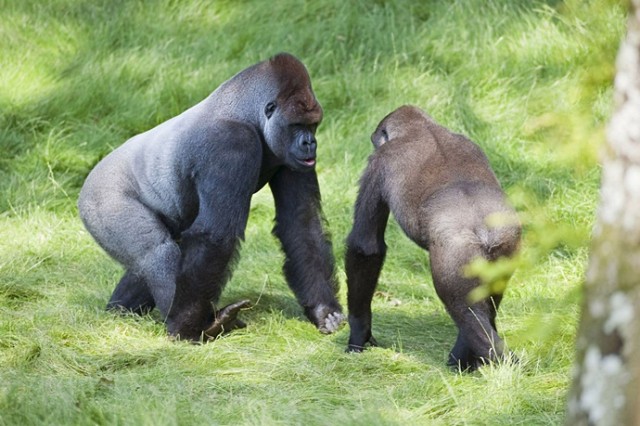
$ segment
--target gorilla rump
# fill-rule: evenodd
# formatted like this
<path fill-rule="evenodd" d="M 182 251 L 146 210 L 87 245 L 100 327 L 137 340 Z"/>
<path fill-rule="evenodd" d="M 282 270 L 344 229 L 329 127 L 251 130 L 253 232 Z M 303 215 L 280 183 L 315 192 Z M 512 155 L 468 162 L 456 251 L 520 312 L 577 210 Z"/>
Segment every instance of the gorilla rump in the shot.
<path fill-rule="evenodd" d="M 509 206 L 485 155 L 478 146 L 463 136 L 453 133 L 439 125 L 417 107 L 403 106 L 384 118 L 371 137 L 375 150 L 361 179 L 354 217 L 354 224 L 347 241 L 346 265 L 350 332 L 348 350 L 361 352 L 366 343 L 377 344 L 371 333 L 371 301 L 386 253 L 384 234 L 390 210 L 408 238 L 430 252 L 431 270 L 436 291 L 460 331 L 447 363 L 465 369 L 474 369 L 483 362 L 501 359 L 505 347 L 497 333 L 495 316 L 503 294 L 493 293 L 486 299 L 470 304 L 468 294 L 480 284 L 478 280 L 463 275 L 463 267 L 476 258 L 484 258 L 492 261 L 504 256 L 511 256 L 518 249 L 521 229 L 514 210 Z"/>
<path fill-rule="evenodd" d="M 323 228 L 319 186 L 315 170 L 316 146 L 315 132 L 322 119 L 322 108 L 315 98 L 307 71 L 301 62 L 289 54 L 279 54 L 237 74 L 192 108 L 146 132 L 133 137 L 98 163 L 88 176 L 79 196 L 79 211 L 86 228 L 107 253 L 124 265 L 126 270 L 106 308 L 145 313 L 157 306 L 170 334 L 185 339 L 209 338 L 243 324 L 236 319 L 238 310 L 247 305 L 246 301 L 235 303 L 217 311 L 214 307 L 227 280 L 247 223 L 252 194 L 268 183 L 274 197 L 276 212 L 274 233 L 280 241 L 285 255 L 284 270 L 288 283 L 309 318 L 321 332 L 334 332 L 343 318 L 336 296 L 337 289 L 331 243 Z"/>

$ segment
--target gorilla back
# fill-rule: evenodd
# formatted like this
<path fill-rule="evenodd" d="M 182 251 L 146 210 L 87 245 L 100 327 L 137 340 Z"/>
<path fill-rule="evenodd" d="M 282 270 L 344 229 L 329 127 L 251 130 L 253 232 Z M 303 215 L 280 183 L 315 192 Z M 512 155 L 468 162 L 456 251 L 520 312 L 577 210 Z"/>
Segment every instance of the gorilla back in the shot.
<path fill-rule="evenodd" d="M 484 258 L 493 261 L 500 257 L 513 255 L 519 245 L 520 227 L 514 211 L 508 204 L 487 159 L 478 146 L 463 136 L 453 133 L 436 123 L 417 107 L 403 106 L 385 117 L 372 135 L 372 142 L 376 148 L 362 177 L 354 215 L 354 224 L 347 241 L 346 265 L 350 329 L 349 351 L 361 351 L 366 343 L 377 344 L 371 333 L 371 301 L 386 254 L 384 235 L 390 210 L 408 237 L 430 253 L 431 270 L 436 291 L 459 329 L 458 338 L 449 356 L 449 364 L 471 370 L 483 362 L 499 359 L 503 354 L 503 343 L 496 331 L 495 318 L 502 294 L 491 294 L 489 298 L 473 303 L 468 301 L 469 293 L 480 284 L 478 280 L 464 275 L 462 268 L 476 258 Z"/>
<path fill-rule="evenodd" d="M 226 282 L 247 222 L 252 194 L 268 183 L 273 194 L 276 207 L 275 234 L 281 242 L 286 258 L 284 270 L 288 283 L 311 321 L 323 332 L 333 332 L 342 320 L 341 308 L 336 299 L 337 286 L 330 241 L 323 228 L 319 188 L 315 171 L 316 147 L 315 131 L 322 119 L 322 109 L 315 97 L 307 71 L 301 62 L 289 54 L 280 54 L 238 73 L 204 100 L 181 114 L 144 133 L 134 136 L 98 163 L 88 176 L 80 194 L 78 205 L 81 218 L 94 239 L 127 269 L 106 307 L 142 313 L 157 307 L 166 322 L 169 334 L 195 340 L 211 337 L 242 324 L 235 316 L 248 302 L 235 303 L 217 311 L 214 307 Z"/>

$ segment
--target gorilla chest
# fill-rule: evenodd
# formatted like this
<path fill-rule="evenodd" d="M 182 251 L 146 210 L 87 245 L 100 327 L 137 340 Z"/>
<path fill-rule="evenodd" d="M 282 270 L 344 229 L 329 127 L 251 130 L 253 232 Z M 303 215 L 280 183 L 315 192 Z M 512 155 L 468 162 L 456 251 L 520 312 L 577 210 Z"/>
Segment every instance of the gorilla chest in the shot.
<path fill-rule="evenodd" d="M 267 184 L 283 165 L 282 160 L 277 157 L 271 150 L 264 141 L 262 141 L 261 148 L 260 169 L 254 193 L 258 191 Z"/>
<path fill-rule="evenodd" d="M 260 178 L 258 178 L 258 182 L 254 191 L 253 192 L 255 193 L 261 190 L 271 179 L 276 173 L 277 170 L 269 170 L 265 172 L 260 171 Z"/>

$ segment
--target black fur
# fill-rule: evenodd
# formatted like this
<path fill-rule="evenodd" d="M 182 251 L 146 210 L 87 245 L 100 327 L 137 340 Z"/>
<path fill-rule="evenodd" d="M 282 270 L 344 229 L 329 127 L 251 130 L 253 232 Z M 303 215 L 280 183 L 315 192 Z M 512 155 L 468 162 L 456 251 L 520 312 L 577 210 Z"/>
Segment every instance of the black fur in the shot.
<path fill-rule="evenodd" d="M 102 160 L 90 173 L 82 189 L 78 203 L 80 215 L 89 232 L 108 253 L 125 266 L 126 271 L 106 307 L 144 313 L 157 307 L 166 321 L 169 334 L 198 341 L 205 331 L 207 337 L 238 325 L 237 312 L 247 304 L 240 302 L 215 311 L 214 307 L 230 274 L 247 222 L 252 194 L 268 183 L 276 201 L 276 233 L 286 255 L 285 271 L 288 282 L 311 321 L 323 332 L 334 332 L 342 319 L 341 308 L 336 299 L 337 286 L 330 240 L 323 229 L 320 195 L 315 169 L 316 146 L 315 131 L 322 118 L 322 110 L 315 97 L 305 66 L 290 54 L 280 54 L 241 72 L 223 84 L 206 99 L 183 113 L 142 134 L 135 136 Z"/>
<path fill-rule="evenodd" d="M 484 154 L 473 142 L 440 126 L 418 108 L 404 106 L 385 117 L 371 137 L 375 148 L 360 182 L 361 186 L 355 208 L 353 227 L 347 239 L 346 264 L 350 334 L 348 350 L 361 352 L 366 344 L 377 344 L 371 333 L 371 302 L 386 253 L 384 234 L 390 210 L 409 239 L 430 252 L 431 268 L 436 291 L 459 329 L 458 337 L 449 357 L 449 364 L 463 369 L 472 369 L 484 362 L 501 359 L 505 347 L 496 330 L 495 317 L 502 295 L 497 293 L 471 305 L 468 298 L 470 292 L 480 284 L 477 279 L 463 276 L 463 267 L 479 256 L 493 261 L 500 257 L 513 255 L 519 245 L 520 227 L 513 209 L 509 206 Z M 497 227 L 489 225 L 487 219 L 499 214 L 502 221 Z"/>

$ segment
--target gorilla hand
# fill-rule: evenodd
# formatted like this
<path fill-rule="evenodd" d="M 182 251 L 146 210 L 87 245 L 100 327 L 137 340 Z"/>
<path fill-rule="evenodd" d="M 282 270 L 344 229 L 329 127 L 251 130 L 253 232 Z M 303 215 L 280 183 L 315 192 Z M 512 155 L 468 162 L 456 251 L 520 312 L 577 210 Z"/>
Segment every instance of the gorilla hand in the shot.
<path fill-rule="evenodd" d="M 306 315 L 316 326 L 320 332 L 327 334 L 333 333 L 338 330 L 339 326 L 343 323 L 345 318 L 339 309 L 333 309 L 326 305 L 320 304 L 313 308 L 306 309 Z"/>

